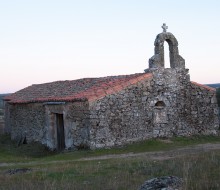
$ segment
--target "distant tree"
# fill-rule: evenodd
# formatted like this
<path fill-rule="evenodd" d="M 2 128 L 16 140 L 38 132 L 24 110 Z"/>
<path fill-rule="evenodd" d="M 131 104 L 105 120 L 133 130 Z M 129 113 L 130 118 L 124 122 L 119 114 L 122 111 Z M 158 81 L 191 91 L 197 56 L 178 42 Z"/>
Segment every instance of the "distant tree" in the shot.
<path fill-rule="evenodd" d="M 220 106 L 220 88 L 217 88 L 216 91 L 216 95 L 219 108 Z"/>

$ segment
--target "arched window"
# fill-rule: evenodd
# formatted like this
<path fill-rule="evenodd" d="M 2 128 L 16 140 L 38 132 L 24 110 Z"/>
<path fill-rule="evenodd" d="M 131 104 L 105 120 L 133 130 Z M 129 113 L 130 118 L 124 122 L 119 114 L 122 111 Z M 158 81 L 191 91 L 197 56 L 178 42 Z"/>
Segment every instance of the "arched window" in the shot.
<path fill-rule="evenodd" d="M 164 102 L 163 101 L 159 101 L 155 103 L 155 107 L 165 107 L 166 106 Z"/>

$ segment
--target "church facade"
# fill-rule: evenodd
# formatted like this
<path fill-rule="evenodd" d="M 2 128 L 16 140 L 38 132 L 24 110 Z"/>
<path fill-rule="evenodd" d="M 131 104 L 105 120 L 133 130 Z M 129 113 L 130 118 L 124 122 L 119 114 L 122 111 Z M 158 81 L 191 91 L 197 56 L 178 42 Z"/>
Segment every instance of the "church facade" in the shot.
<path fill-rule="evenodd" d="M 190 81 L 189 70 L 185 68 L 185 61 L 179 54 L 177 41 L 173 34 L 168 32 L 165 27 L 163 32 L 157 35 L 155 42 L 155 55 L 149 59 L 149 68 L 144 73 L 96 78 L 88 78 L 70 81 L 60 81 L 30 86 L 15 93 L 5 98 L 5 132 L 10 133 L 12 139 L 20 140 L 22 139 L 27 142 L 36 141 L 46 145 L 52 149 L 59 149 L 102 148 L 115 146 L 157 137 L 188 136 L 201 134 L 208 135 L 219 135 L 219 126 L 218 109 L 215 89 Z M 164 44 L 166 41 L 169 45 L 170 59 L 170 68 L 164 68 Z"/>

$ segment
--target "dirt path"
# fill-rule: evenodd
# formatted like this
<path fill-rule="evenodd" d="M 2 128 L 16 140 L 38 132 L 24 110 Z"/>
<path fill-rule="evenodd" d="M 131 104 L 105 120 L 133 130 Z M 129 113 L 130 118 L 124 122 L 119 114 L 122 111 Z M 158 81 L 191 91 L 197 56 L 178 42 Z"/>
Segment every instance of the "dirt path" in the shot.
<path fill-rule="evenodd" d="M 91 160 L 100 160 L 113 159 L 122 158 L 141 157 L 146 157 L 146 159 L 153 160 L 164 160 L 181 157 L 181 156 L 186 155 L 190 155 L 204 152 L 208 152 L 214 150 L 220 150 L 220 143 L 216 144 L 213 144 L 209 143 L 207 144 L 203 144 L 181 148 L 176 149 L 167 151 L 148 152 L 138 153 L 117 154 L 115 154 L 95 157 L 85 158 L 80 159 L 82 162 L 82 160 L 86 161 Z"/>
<path fill-rule="evenodd" d="M 145 158 L 149 160 L 166 160 L 181 157 L 185 155 L 191 155 L 204 152 L 209 152 L 215 150 L 220 150 L 220 143 L 212 144 L 213 143 L 209 143 L 207 144 L 201 144 L 192 146 L 188 146 L 183 148 L 177 148 L 172 150 L 166 151 L 146 152 L 140 153 L 136 153 L 116 154 L 106 155 L 100 156 L 83 158 L 79 159 L 68 160 L 54 161 L 44 161 L 42 162 L 38 161 L 22 163 L 0 163 L 0 167 L 11 166 L 15 166 L 17 167 L 22 166 L 43 165 L 51 164 L 56 163 L 63 163 L 79 161 L 84 161 L 101 160 L 114 159 L 129 158 L 133 158 L 137 157 L 141 158 Z"/>

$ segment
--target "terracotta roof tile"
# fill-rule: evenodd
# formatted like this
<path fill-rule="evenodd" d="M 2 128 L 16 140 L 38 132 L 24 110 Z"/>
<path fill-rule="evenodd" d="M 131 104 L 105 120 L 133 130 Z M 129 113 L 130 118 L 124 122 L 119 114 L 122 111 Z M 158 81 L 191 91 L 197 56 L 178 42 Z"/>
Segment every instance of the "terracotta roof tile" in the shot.
<path fill-rule="evenodd" d="M 98 78 L 87 78 L 75 80 L 67 81 L 59 81 L 48 83 L 33 85 L 23 89 L 15 93 L 5 97 L 4 100 L 8 101 L 11 103 L 27 103 L 36 102 L 63 101 L 67 102 L 74 101 L 94 101 L 103 97 L 111 94 L 116 93 L 131 85 L 148 78 L 152 78 L 152 74 L 148 73 L 137 73 L 139 74 L 126 75 L 114 76 Z M 195 82 L 191 81 L 191 83 L 199 87 L 204 88 L 210 91 L 215 91 L 215 89 Z"/>
<path fill-rule="evenodd" d="M 67 81 L 58 81 L 49 83 L 39 84 L 33 85 L 23 89 L 15 93 L 5 97 L 4 100 L 8 101 L 11 103 L 26 103 L 37 102 L 60 101 L 83 101 L 87 100 L 90 101 L 94 101 L 103 97 L 110 94 L 116 93 L 120 91 L 130 85 L 138 82 L 147 78 L 151 78 L 153 74 L 147 73 L 140 73 L 136 74 L 128 75 L 113 76 L 97 78 L 87 78 L 75 80 Z"/>
<path fill-rule="evenodd" d="M 197 83 L 198 82 L 191 81 L 191 83 L 199 87 L 205 88 L 206 89 L 210 91 L 216 91 L 216 89 L 208 86 Z"/>

